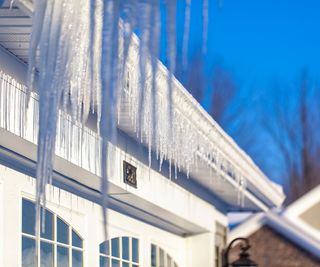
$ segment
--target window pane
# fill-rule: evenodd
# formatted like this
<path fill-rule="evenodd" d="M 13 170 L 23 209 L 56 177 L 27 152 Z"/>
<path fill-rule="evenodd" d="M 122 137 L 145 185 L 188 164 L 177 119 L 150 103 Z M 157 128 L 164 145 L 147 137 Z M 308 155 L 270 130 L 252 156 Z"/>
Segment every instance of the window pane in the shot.
<path fill-rule="evenodd" d="M 132 267 L 138 267 L 138 265 L 132 265 Z"/>
<path fill-rule="evenodd" d="M 125 262 L 123 262 L 122 265 L 122 267 L 129 267 L 129 263 Z"/>
<path fill-rule="evenodd" d="M 119 238 L 114 238 L 111 240 L 111 244 L 112 256 L 119 257 Z"/>
<path fill-rule="evenodd" d="M 83 265 L 83 256 L 82 251 L 78 251 L 73 249 L 72 252 L 72 267 L 82 267 Z"/>
<path fill-rule="evenodd" d="M 115 267 L 120 267 L 120 265 L 119 260 L 112 259 L 112 265 L 110 266 Z"/>
<path fill-rule="evenodd" d="M 122 237 L 122 259 L 129 260 L 129 238 L 127 237 Z"/>
<path fill-rule="evenodd" d="M 138 239 L 134 238 L 132 238 L 132 261 L 137 262 L 139 262 L 139 243 Z"/>
<path fill-rule="evenodd" d="M 57 266 L 60 267 L 69 267 L 69 253 L 68 248 L 59 246 L 57 248 Z"/>
<path fill-rule="evenodd" d="M 40 247 L 40 262 L 41 267 L 52 267 L 53 265 L 53 245 L 45 242 L 41 242 Z"/>
<path fill-rule="evenodd" d="M 161 249 L 159 249 L 159 265 L 160 267 L 164 267 L 164 251 Z"/>
<path fill-rule="evenodd" d="M 102 254 L 109 255 L 109 241 L 106 241 L 100 244 L 100 248 L 98 249 L 100 249 L 100 253 Z"/>
<path fill-rule="evenodd" d="M 73 230 L 72 231 L 72 245 L 78 247 L 82 248 L 83 246 L 82 240 L 78 234 Z"/>
<path fill-rule="evenodd" d="M 45 211 L 45 222 L 44 233 L 42 230 L 42 221 L 41 223 L 41 227 L 40 231 L 41 233 L 41 237 L 51 240 L 53 240 L 53 215 L 50 211 L 46 210 Z M 42 214 L 42 210 L 41 212 L 41 222 L 43 218 Z"/>
<path fill-rule="evenodd" d="M 156 247 L 155 245 L 151 245 L 151 265 L 152 267 L 156 267 Z"/>
<path fill-rule="evenodd" d="M 34 203 L 28 200 L 24 199 L 22 201 L 22 232 L 25 233 L 33 235 L 35 235 L 35 207 Z"/>
<path fill-rule="evenodd" d="M 69 228 L 67 224 L 59 218 L 57 218 L 57 241 L 65 244 L 69 244 Z"/>
<path fill-rule="evenodd" d="M 108 257 L 100 256 L 100 267 L 109 267 L 110 265 L 110 259 Z"/>
<path fill-rule="evenodd" d="M 36 262 L 35 253 L 35 240 L 26 237 L 22 237 L 22 267 L 34 267 Z"/>

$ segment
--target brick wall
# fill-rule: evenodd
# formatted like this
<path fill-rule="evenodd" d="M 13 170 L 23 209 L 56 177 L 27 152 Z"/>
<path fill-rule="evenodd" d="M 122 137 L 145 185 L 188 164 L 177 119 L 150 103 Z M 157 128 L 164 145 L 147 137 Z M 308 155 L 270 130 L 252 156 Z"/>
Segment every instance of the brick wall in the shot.
<path fill-rule="evenodd" d="M 251 259 L 258 263 L 260 267 L 320 267 L 320 260 L 316 259 L 313 255 L 305 251 L 284 237 L 279 234 L 271 228 L 267 226 L 264 226 L 249 237 L 250 245 L 252 246 L 249 252 L 251 256 Z M 239 251 L 239 244 L 231 249 L 230 256 L 230 262 L 232 262 L 238 258 Z"/>

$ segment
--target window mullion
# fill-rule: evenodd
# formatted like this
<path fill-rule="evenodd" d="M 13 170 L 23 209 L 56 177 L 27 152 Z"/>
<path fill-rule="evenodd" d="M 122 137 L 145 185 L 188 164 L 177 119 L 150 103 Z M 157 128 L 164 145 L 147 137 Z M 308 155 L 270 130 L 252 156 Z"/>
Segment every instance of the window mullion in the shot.
<path fill-rule="evenodd" d="M 72 265 L 72 230 L 70 226 L 68 226 L 69 243 L 68 245 L 69 257 L 69 266 L 71 267 Z"/>

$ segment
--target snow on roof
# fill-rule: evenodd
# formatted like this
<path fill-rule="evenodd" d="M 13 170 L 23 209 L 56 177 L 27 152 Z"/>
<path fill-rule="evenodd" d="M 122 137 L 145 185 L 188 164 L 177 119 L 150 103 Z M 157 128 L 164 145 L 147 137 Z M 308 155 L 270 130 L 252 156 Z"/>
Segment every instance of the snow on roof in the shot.
<path fill-rule="evenodd" d="M 228 237 L 228 242 L 229 242 L 238 237 L 248 237 L 257 231 L 262 227 L 267 225 L 299 247 L 309 252 L 315 256 L 320 259 L 320 241 L 313 236 L 308 233 L 305 229 L 298 226 L 291 220 L 282 215 L 284 214 L 276 210 L 263 213 L 259 213 L 252 216 L 247 220 L 231 231 Z"/>
<path fill-rule="evenodd" d="M 320 203 L 320 185 L 318 185 L 318 186 L 308 192 L 287 207 L 283 214 L 284 217 L 290 220 L 294 224 L 298 227 L 304 229 L 307 233 L 315 238 L 320 242 L 320 230 L 315 228 L 309 223 L 304 220 L 301 216 L 303 214 L 309 210 L 313 207 L 318 203 Z M 313 215 L 317 218 L 316 219 L 320 221 L 320 214 L 315 214 Z"/>

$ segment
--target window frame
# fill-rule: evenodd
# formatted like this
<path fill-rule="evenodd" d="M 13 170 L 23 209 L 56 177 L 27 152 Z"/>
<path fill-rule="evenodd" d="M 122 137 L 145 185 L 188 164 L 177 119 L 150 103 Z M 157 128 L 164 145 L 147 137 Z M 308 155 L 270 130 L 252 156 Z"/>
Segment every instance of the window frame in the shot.
<path fill-rule="evenodd" d="M 177 267 L 179 266 L 175 260 L 166 250 L 159 246 L 154 243 L 151 243 L 150 248 L 150 266 L 153 267 Z M 156 266 L 152 265 L 152 246 L 156 247 L 155 248 L 156 253 L 155 256 Z M 163 266 L 160 265 L 160 250 L 161 252 L 162 250 L 164 259 Z M 168 258 L 172 259 L 171 260 L 171 266 L 168 265 Z"/>
<path fill-rule="evenodd" d="M 107 259 L 109 263 L 110 264 L 106 266 L 112 266 L 112 260 L 116 260 L 119 262 L 119 266 L 122 266 L 123 263 L 127 263 L 129 267 L 137 267 L 141 266 L 140 243 L 140 239 L 136 237 L 130 236 L 116 236 L 100 243 L 99 246 L 99 266 L 101 267 L 105 267 L 100 265 L 101 259 L 101 258 L 106 259 Z M 122 241 L 123 238 L 128 238 L 129 242 L 129 250 L 128 252 L 129 258 L 128 260 L 123 258 Z M 116 239 L 118 240 L 119 256 L 113 256 L 112 253 L 112 240 L 114 240 Z M 132 246 L 134 238 L 138 243 L 137 249 L 138 248 L 137 254 L 138 256 L 138 261 L 133 261 L 133 256 L 132 254 L 133 248 Z M 108 252 L 106 253 L 102 253 L 100 249 L 100 246 L 105 243 L 109 244 L 108 245 Z"/>
<path fill-rule="evenodd" d="M 35 206 L 35 201 L 31 199 L 26 197 L 22 197 L 21 200 L 21 228 L 20 226 L 21 245 L 20 247 L 21 257 L 20 261 L 22 266 L 23 261 L 22 248 L 22 239 L 23 237 L 31 239 L 35 242 L 35 261 L 37 267 L 41 267 L 41 242 L 49 244 L 53 246 L 53 262 L 52 267 L 59 267 L 57 264 L 57 253 L 58 247 L 68 248 L 68 266 L 72 267 L 72 256 L 73 250 L 80 252 L 82 252 L 82 267 L 84 266 L 84 258 L 85 252 L 84 247 L 84 240 L 80 234 L 72 227 L 72 225 L 67 222 L 61 217 L 46 207 L 44 212 L 50 212 L 52 215 L 52 226 L 53 224 L 52 232 L 53 238 L 52 240 L 45 238 L 41 236 L 41 224 L 39 228 L 40 233 L 34 233 L 34 235 L 23 232 L 23 215 L 22 217 L 23 209 L 23 202 L 26 201 L 30 202 Z M 57 226 L 58 218 L 68 226 L 68 244 L 58 242 L 57 237 L 58 231 L 57 233 L 58 228 Z M 73 245 L 72 234 L 74 231 L 78 235 L 82 242 L 82 247 L 75 246 Z"/>

